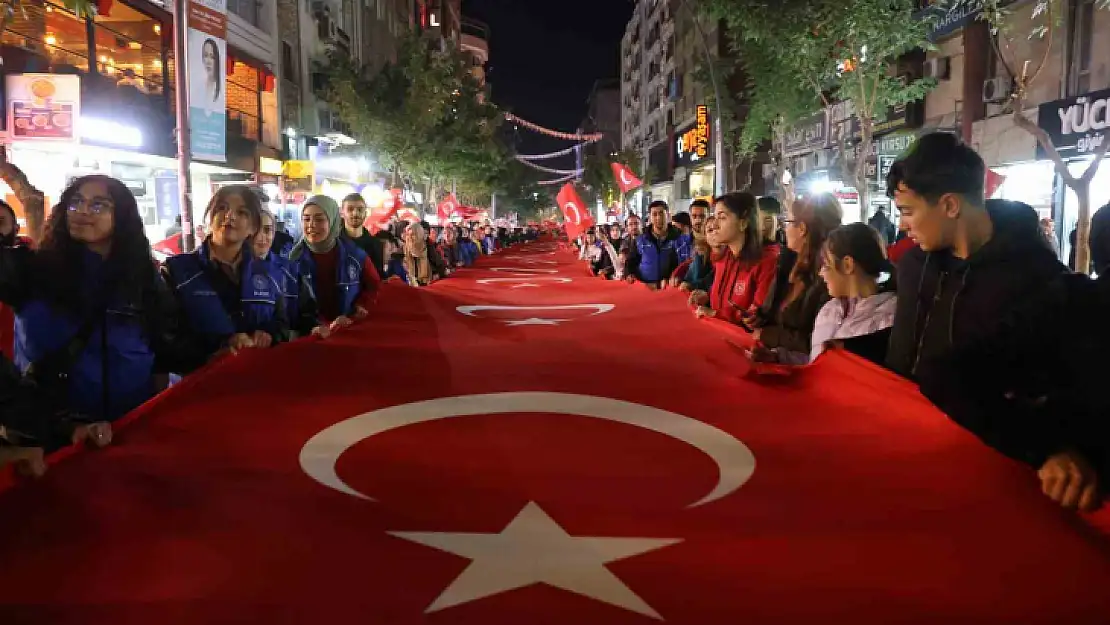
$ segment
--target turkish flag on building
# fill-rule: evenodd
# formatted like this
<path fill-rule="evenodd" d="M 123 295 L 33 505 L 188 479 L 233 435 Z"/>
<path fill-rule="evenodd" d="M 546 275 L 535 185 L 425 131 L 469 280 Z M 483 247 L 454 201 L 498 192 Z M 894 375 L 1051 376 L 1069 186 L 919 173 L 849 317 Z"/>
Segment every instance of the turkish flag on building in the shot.
<path fill-rule="evenodd" d="M 613 162 L 611 165 L 615 178 L 622 193 L 626 193 L 631 190 L 640 187 L 642 183 L 632 172 L 628 167 L 619 163 Z"/>
<path fill-rule="evenodd" d="M 988 168 L 986 173 L 985 192 L 985 198 L 990 199 L 1006 180 L 1006 176 L 1000 174 L 991 169 Z"/>
<path fill-rule="evenodd" d="M 456 197 L 453 193 L 448 195 L 438 204 L 438 217 L 441 222 L 449 220 L 451 217 L 459 211 L 460 206 Z"/>
<path fill-rule="evenodd" d="M 588 228 L 593 226 L 595 222 L 589 211 L 577 193 L 572 184 L 566 183 L 557 195 L 557 203 L 562 211 L 567 228 L 568 236 L 573 238 L 578 236 Z"/>

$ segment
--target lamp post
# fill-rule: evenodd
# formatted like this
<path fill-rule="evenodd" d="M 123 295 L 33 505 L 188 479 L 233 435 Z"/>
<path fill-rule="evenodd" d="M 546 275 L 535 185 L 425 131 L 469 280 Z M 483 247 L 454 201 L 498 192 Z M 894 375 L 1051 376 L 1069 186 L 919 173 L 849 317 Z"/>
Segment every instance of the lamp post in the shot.
<path fill-rule="evenodd" d="M 179 201 L 179 211 L 182 229 L 182 252 L 192 252 L 195 245 L 195 231 L 192 220 L 190 166 L 191 157 L 189 128 L 188 65 L 187 60 L 188 12 L 188 0 L 175 0 L 174 30 L 173 43 L 175 64 L 175 92 Z"/>
<path fill-rule="evenodd" d="M 679 0 L 681 9 L 687 9 L 696 30 L 697 37 L 701 43 L 714 93 L 714 99 L 715 105 L 712 109 L 714 121 L 715 179 L 715 195 L 719 196 L 725 193 L 725 178 L 727 171 L 724 143 L 721 109 L 722 105 L 720 86 L 714 65 L 714 59 L 709 48 L 706 34 L 694 9 L 689 6 L 689 0 Z"/>

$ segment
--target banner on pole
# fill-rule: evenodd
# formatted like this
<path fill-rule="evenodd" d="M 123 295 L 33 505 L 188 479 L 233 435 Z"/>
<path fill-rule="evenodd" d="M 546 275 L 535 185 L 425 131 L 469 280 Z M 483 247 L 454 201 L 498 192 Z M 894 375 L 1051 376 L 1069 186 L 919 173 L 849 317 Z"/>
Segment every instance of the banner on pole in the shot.
<path fill-rule="evenodd" d="M 226 33 L 227 27 L 226 0 L 190 0 L 188 14 L 188 61 L 190 129 L 190 141 L 192 156 L 198 159 L 226 162 L 226 74 L 227 70 Z"/>

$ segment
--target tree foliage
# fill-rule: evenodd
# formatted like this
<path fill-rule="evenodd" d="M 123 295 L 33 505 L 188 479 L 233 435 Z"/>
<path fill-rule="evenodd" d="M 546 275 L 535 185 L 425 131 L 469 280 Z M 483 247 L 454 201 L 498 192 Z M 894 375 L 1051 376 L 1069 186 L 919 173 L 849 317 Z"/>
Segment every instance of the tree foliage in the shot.
<path fill-rule="evenodd" d="M 914 18 L 914 0 L 858 0 L 848 3 L 838 0 L 703 0 L 703 7 L 711 17 L 724 21 L 734 53 L 740 59 L 747 83 L 749 106 L 740 140 L 741 152 L 752 149 L 801 119 L 837 101 L 851 101 L 860 124 L 859 154 L 868 155 L 873 136 L 875 118 L 884 115 L 888 108 L 921 99 L 933 86 L 930 80 L 905 78 L 896 71 L 899 58 L 915 49 L 932 47 L 926 38 L 928 23 Z M 862 196 L 866 194 L 865 160 L 861 158 L 846 169 Z"/>
<path fill-rule="evenodd" d="M 376 153 L 378 160 L 397 176 L 404 175 L 429 181 L 432 187 L 449 187 L 452 181 L 471 195 L 488 195 L 505 175 L 510 156 L 508 151 L 497 139 L 503 112 L 482 98 L 482 87 L 471 73 L 467 56 L 454 49 L 442 50 L 430 36 L 412 33 L 401 42 L 396 59 L 372 74 L 341 54 L 332 55 L 326 68 L 328 83 L 326 98 L 342 120 L 350 127 L 355 139 Z"/>

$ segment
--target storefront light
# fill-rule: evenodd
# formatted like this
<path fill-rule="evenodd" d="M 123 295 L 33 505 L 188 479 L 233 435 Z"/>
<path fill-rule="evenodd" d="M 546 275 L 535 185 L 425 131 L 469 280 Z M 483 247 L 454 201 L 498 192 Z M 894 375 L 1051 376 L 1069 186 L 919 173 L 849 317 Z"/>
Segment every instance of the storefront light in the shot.
<path fill-rule="evenodd" d="M 296 129 L 292 127 L 288 127 L 285 131 L 286 136 L 290 138 L 295 138 L 297 137 L 297 133 Z"/>
<path fill-rule="evenodd" d="M 826 193 L 832 193 L 838 190 L 840 185 L 836 182 L 825 179 L 826 180 L 815 180 L 810 185 L 810 191 L 815 194 Z"/>
<path fill-rule="evenodd" d="M 82 117 L 79 122 L 81 138 L 95 142 L 123 147 L 136 148 L 143 147 L 143 136 L 141 131 L 137 128 L 108 120 L 86 117 Z"/>

